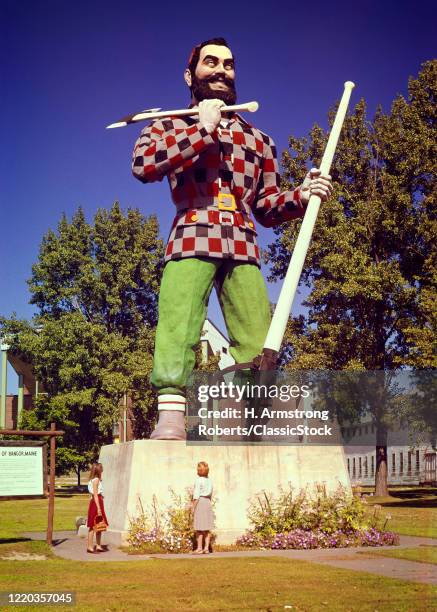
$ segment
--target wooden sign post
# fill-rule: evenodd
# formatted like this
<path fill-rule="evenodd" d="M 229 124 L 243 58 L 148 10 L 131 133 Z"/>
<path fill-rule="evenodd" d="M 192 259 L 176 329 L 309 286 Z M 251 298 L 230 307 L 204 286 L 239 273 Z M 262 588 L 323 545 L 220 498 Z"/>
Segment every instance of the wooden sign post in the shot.
<path fill-rule="evenodd" d="M 55 462 L 56 436 L 62 436 L 65 432 L 61 430 L 56 430 L 55 422 L 54 424 L 52 421 L 50 430 L 46 431 L 13 430 L 11 429 L 0 429 L 0 435 L 18 435 L 28 437 L 50 437 L 50 468 L 49 487 L 48 520 L 46 542 L 52 546 L 53 532 L 54 508 L 55 476 Z"/>

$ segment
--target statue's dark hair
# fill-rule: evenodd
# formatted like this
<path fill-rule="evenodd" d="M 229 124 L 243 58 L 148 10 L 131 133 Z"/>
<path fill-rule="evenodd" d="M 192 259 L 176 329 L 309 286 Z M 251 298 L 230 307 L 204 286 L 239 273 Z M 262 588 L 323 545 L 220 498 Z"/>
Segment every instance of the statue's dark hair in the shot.
<path fill-rule="evenodd" d="M 207 40 L 201 43 L 194 47 L 189 58 L 188 63 L 188 68 L 193 76 L 199 60 L 200 54 L 201 49 L 207 45 L 215 45 L 224 46 L 230 48 L 226 40 L 220 37 L 221 38 L 215 38 Z"/>

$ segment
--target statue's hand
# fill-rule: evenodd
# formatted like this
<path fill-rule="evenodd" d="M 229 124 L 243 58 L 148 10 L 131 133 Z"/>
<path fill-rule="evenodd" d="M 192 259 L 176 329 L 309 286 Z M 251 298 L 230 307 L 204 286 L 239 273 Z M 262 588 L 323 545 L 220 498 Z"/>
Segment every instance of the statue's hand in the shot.
<path fill-rule="evenodd" d="M 307 174 L 300 188 L 301 194 L 301 201 L 306 205 L 309 201 L 311 195 L 318 195 L 323 203 L 328 200 L 332 192 L 332 183 L 330 175 L 322 175 L 320 169 L 312 168 Z"/>
<path fill-rule="evenodd" d="M 207 130 L 209 134 L 213 133 L 219 124 L 221 119 L 220 107 L 224 105 L 224 101 L 217 99 L 204 99 L 199 104 L 199 121 L 202 126 Z"/>

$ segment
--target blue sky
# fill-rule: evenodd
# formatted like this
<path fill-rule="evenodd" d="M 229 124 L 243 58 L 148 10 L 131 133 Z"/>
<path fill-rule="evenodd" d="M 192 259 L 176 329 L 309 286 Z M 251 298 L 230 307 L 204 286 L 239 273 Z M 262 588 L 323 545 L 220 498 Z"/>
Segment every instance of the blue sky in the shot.
<path fill-rule="evenodd" d="M 170 109 L 186 106 L 190 97 L 182 76 L 192 45 L 217 35 L 226 37 L 237 59 L 237 88 L 239 101 L 259 100 L 260 110 L 249 119 L 274 139 L 280 152 L 287 146 L 288 135 L 304 136 L 315 121 L 325 126 L 328 109 L 342 93 L 344 80 L 356 81 L 352 103 L 364 96 L 371 115 L 379 102 L 387 111 L 395 95 L 406 92 L 408 76 L 417 74 L 422 62 L 435 57 L 436 4 L 429 1 L 306 2 L 242 2 L 222 3 L 179 2 L 153 3 L 124 1 L 78 0 L 0 0 L 0 61 L 2 132 L 0 155 L 0 197 L 2 238 L 0 244 L 0 314 L 30 318 L 35 310 L 28 303 L 27 283 L 42 237 L 48 228 L 55 228 L 63 211 L 70 217 L 80 204 L 90 221 L 98 207 L 108 207 L 117 199 L 123 208 L 138 207 L 144 214 L 157 213 L 163 235 L 166 239 L 174 212 L 166 181 L 146 186 L 133 179 L 130 169 L 131 148 L 141 128 L 137 125 L 115 130 L 105 130 L 105 126 L 128 113 L 155 106 Z M 210 317 L 223 328 L 216 299 L 211 300 Z M 260 229 L 261 246 L 273 240 L 273 231 Z M 270 298 L 275 301 L 280 287 L 269 286 Z"/>

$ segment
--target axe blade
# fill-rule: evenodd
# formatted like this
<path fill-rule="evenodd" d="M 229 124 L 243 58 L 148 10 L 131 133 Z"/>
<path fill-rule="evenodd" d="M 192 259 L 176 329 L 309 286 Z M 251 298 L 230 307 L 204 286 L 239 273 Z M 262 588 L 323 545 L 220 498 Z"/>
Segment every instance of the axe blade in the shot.
<path fill-rule="evenodd" d="M 123 117 L 117 121 L 107 126 L 107 129 L 122 127 L 135 122 L 135 119 L 138 115 L 146 113 L 152 113 L 159 112 L 162 108 L 152 108 L 148 109 L 145 109 L 139 112 L 127 115 Z"/>

